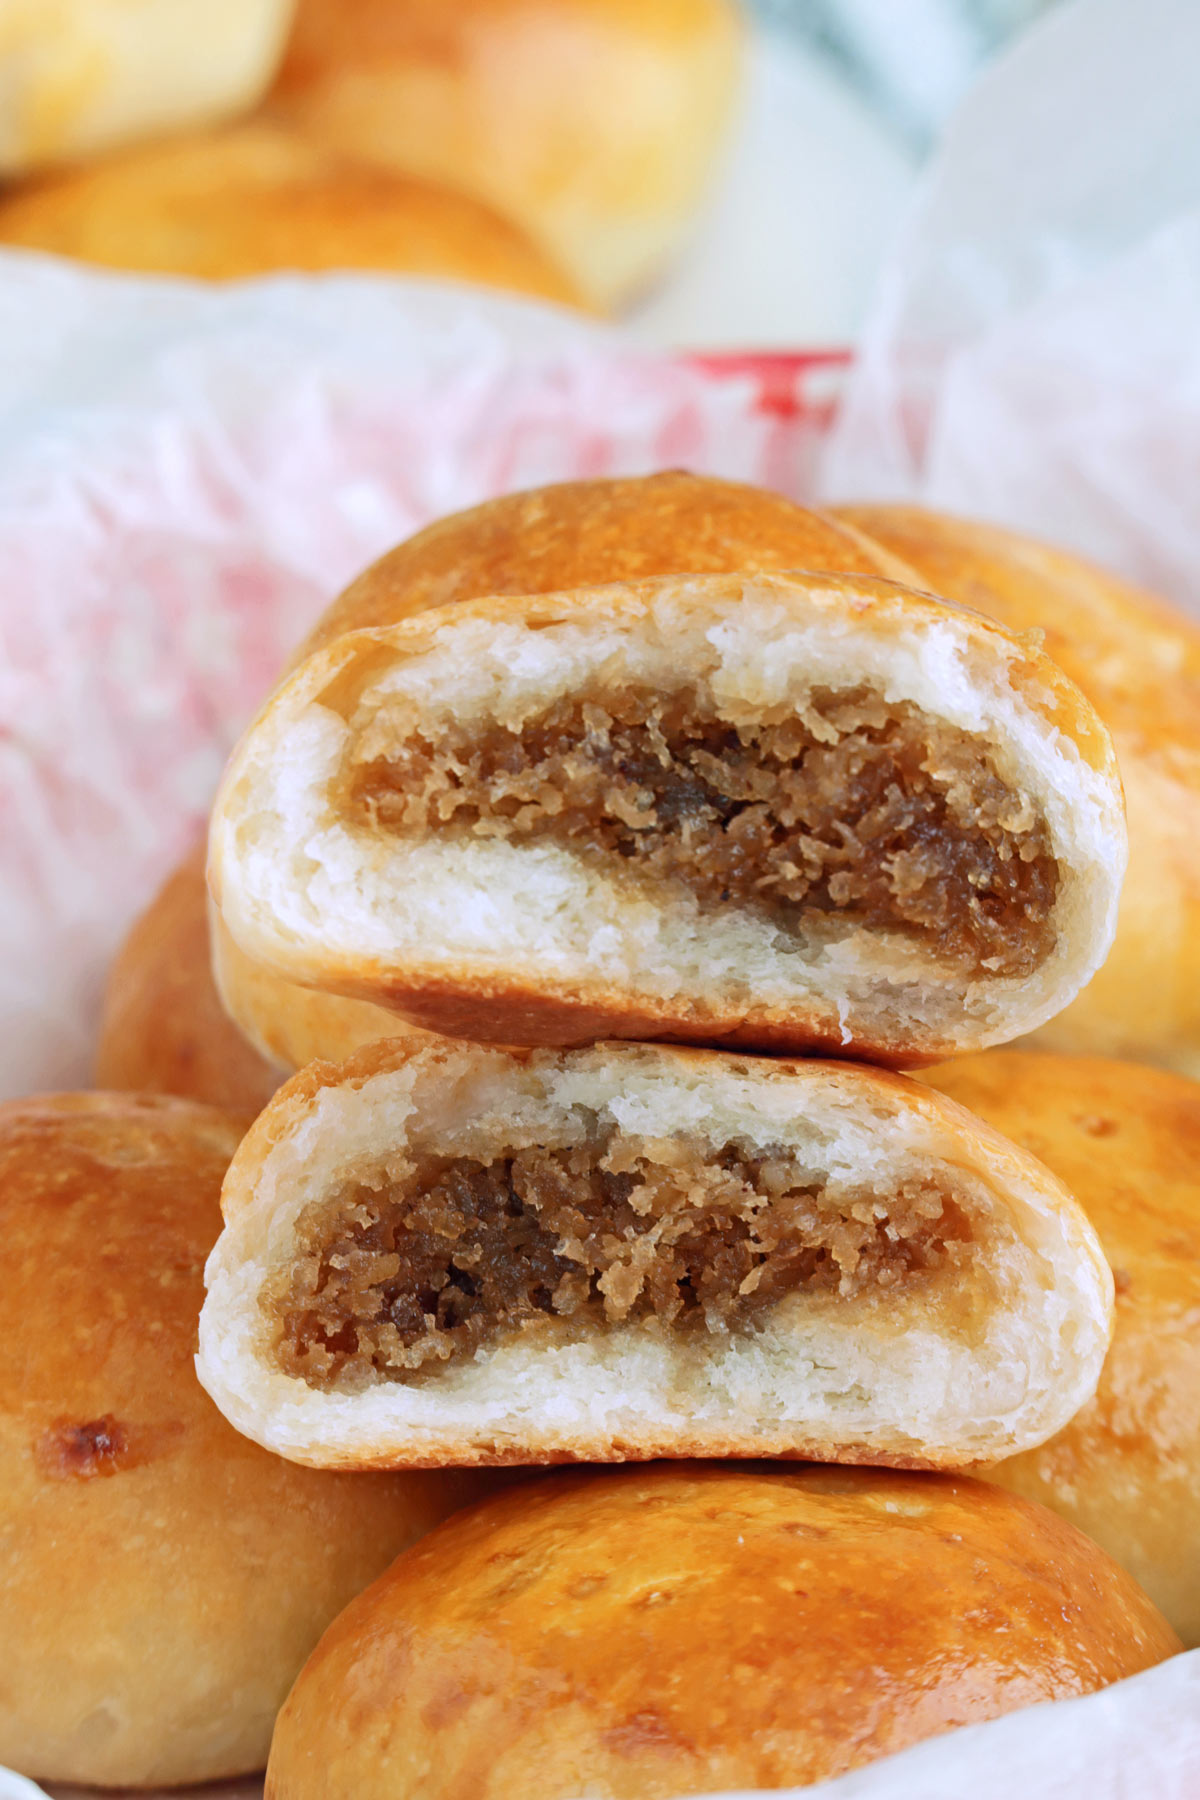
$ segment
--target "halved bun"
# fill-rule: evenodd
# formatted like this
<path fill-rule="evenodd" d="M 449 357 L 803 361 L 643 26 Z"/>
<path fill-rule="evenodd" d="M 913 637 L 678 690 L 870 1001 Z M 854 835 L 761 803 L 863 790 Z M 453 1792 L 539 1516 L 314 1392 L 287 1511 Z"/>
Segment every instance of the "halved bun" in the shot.
<path fill-rule="evenodd" d="M 211 819 L 209 881 L 225 925 L 246 954 L 288 980 L 380 1004 L 429 1029 L 507 1043 L 577 1042 L 604 1035 L 841 1052 L 902 1065 L 1004 1041 L 1049 1020 L 1096 971 L 1111 941 L 1125 852 L 1122 803 L 1110 741 L 1086 700 L 1036 648 L 961 610 L 869 576 L 761 575 L 679 577 L 548 595 L 467 601 L 333 641 L 277 690 L 231 760 Z"/>
<path fill-rule="evenodd" d="M 1133 1581 L 1086 1538 L 1049 1513 L 972 1480 L 869 1471 L 694 1466 L 558 1476 L 493 1499 L 448 1522 L 403 1556 L 330 1627 L 280 1714 L 266 1780 L 268 1800 L 465 1800 L 571 1800 L 585 1794 L 628 1800 L 808 1786 L 948 1730 L 1038 1703 L 1090 1692 L 1171 1657 L 1178 1641 Z M 886 1790 L 916 1800 L 969 1791 L 939 1782 L 901 1787 Z M 1145 1773 L 1158 1767 L 1152 1743 L 1145 1744 Z"/>
<path fill-rule="evenodd" d="M 753 486 L 672 470 L 643 477 L 566 482 L 510 494 L 441 519 L 385 554 L 352 583 L 319 620 L 295 662 L 351 630 L 392 625 L 421 611 L 487 595 L 524 595 L 680 572 L 715 573 L 763 569 L 847 570 L 909 580 L 905 564 L 849 527 Z M 400 1033 L 404 1021 L 369 1004 L 291 982 L 241 951 L 217 918 L 213 925 L 213 963 L 224 1005 L 263 1054 L 293 1070 L 320 1055 L 337 1061 L 361 1044 Z"/>
<path fill-rule="evenodd" d="M 611 1045 L 570 1052 L 509 1052 L 448 1042 L 371 1045 L 340 1068 L 317 1063 L 282 1088 L 243 1142 L 223 1188 L 226 1227 L 208 1265 L 198 1364 L 201 1380 L 236 1427 L 280 1454 L 321 1465 L 359 1467 L 768 1454 L 961 1467 L 1043 1441 L 1093 1392 L 1110 1333 L 1111 1275 L 1082 1213 L 1050 1174 L 964 1111 L 906 1079 L 850 1064 L 791 1063 L 649 1046 Z"/>

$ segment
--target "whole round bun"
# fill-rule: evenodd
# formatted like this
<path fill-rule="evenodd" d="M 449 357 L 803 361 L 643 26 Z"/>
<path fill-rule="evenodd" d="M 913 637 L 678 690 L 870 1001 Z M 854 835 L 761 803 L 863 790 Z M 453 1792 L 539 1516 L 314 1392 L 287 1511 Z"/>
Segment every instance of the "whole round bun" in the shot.
<path fill-rule="evenodd" d="M 640 288 L 662 267 L 684 232 L 716 157 L 737 89 L 741 62 L 741 24 L 730 0 L 415 0 L 301 0 L 297 22 L 271 102 L 278 112 L 327 144 L 480 196 L 516 221 L 566 269 L 596 305 L 613 305 Z"/>
<path fill-rule="evenodd" d="M 223 1008 L 212 977 L 203 843 L 174 871 L 132 927 L 111 967 L 106 988 L 95 1068 L 95 1085 L 107 1089 L 173 1094 L 253 1116 L 261 1110 L 280 1083 L 283 1074 L 251 1046 Z"/>
<path fill-rule="evenodd" d="M 913 508 L 881 505 L 838 508 L 835 516 L 909 564 L 920 584 L 1020 631 L 1041 630 L 1046 652 L 1078 684 L 1113 733 L 1126 794 L 1130 856 L 1116 940 L 1106 964 L 1072 1004 L 1037 1035 L 1049 1050 L 1134 1057 L 1200 1076 L 1200 628 L 1180 611 L 1075 557 L 998 528 Z"/>
<path fill-rule="evenodd" d="M 275 1711 L 325 1625 L 393 1556 L 446 1514 L 462 1494 L 461 1477 L 327 1475 L 282 1462 L 235 1434 L 199 1387 L 192 1366 L 204 1260 L 219 1230 L 221 1177 L 240 1136 L 240 1122 L 212 1109 L 177 1099 L 91 1094 L 18 1101 L 0 1107 L 0 1223 L 7 1274 L 0 1299 L 0 1640 L 5 1646 L 0 1698 L 0 1761 L 39 1779 L 103 1785 L 176 1785 L 253 1771 L 265 1760 Z"/>
<path fill-rule="evenodd" d="M 358 1800 L 572 1800 L 584 1791 L 613 1800 L 659 1800 L 685 1793 L 818 1782 L 954 1726 L 991 1718 L 1034 1702 L 1086 1693 L 1167 1658 L 1179 1641 L 1133 1581 L 1081 1534 L 1045 1510 L 968 1479 L 817 1467 L 773 1473 L 752 1466 L 683 1464 L 605 1475 L 589 1472 L 515 1489 L 452 1520 L 402 1557 L 332 1625 L 304 1669 L 279 1717 L 267 1773 L 267 1800 L 316 1800 L 342 1793 Z"/>
<path fill-rule="evenodd" d="M 19 0 L 3 8 L 0 53 L 4 75 L 4 100 L 0 115 L 0 171 L 11 173 L 170 130 L 204 126 L 254 103 L 274 74 L 293 9 L 292 0 L 206 0 L 201 11 L 192 0 L 82 0 Z"/>
<path fill-rule="evenodd" d="M 910 573 L 902 561 L 848 527 L 763 489 L 675 470 L 644 477 L 568 482 L 511 494 L 439 520 L 378 559 L 332 603 L 293 659 L 294 665 L 348 631 L 391 625 L 433 607 L 495 595 L 526 595 L 683 572 L 718 573 L 740 570 L 847 570 L 905 580 Z M 412 1030 L 405 1021 L 369 1003 L 291 984 L 241 952 L 218 918 L 214 923 L 213 960 L 225 1005 L 263 1056 L 293 1070 L 318 1057 L 339 1060 L 365 1044 Z"/>
<path fill-rule="evenodd" d="M 277 125 L 259 122 L 161 142 L 31 180 L 0 196 L 0 243 L 127 270 L 226 280 L 283 270 L 365 269 L 463 280 L 566 303 L 577 300 L 573 286 L 519 229 L 479 200 L 399 173 L 345 158 Z"/>
<path fill-rule="evenodd" d="M 1073 1191 L 1095 1227 L 1114 1271 L 1116 1288 L 1115 1332 L 1096 1395 L 1047 1444 L 995 1466 L 989 1477 L 1052 1508 L 1088 1533 L 1136 1577 L 1189 1645 L 1200 1644 L 1200 1172 L 1200 1086 L 1168 1072 L 1113 1061 L 994 1051 L 938 1067 L 924 1077 L 1036 1155 Z"/>

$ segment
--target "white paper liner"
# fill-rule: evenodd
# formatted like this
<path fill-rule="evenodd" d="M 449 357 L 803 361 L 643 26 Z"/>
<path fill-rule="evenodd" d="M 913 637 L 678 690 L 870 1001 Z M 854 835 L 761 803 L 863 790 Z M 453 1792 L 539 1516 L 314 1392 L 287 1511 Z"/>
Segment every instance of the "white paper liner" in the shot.
<path fill-rule="evenodd" d="M 682 466 L 796 489 L 812 461 L 824 412 L 760 401 L 754 372 L 716 375 L 626 344 L 619 336 L 565 312 L 450 285 L 365 277 L 279 279 L 225 287 L 119 278 L 13 253 L 0 256 L 0 1013 L 0 1096 L 87 1080 L 102 973 L 130 920 L 198 832 L 225 756 L 292 647 L 328 601 L 370 560 L 433 518 L 502 492 L 555 480 Z"/>
<path fill-rule="evenodd" d="M 829 497 L 910 500 L 989 519 L 1074 548 L 1200 612 L 1200 510 L 1195 499 L 1200 447 L 1200 7 L 1188 0 L 1078 0 L 1055 10 L 984 75 L 951 125 L 887 269 L 820 486 Z"/>
<path fill-rule="evenodd" d="M 1188 1800 L 1200 1794 L 1200 1653 L 1181 1656 L 1126 1681 L 1082 1698 L 1027 1708 L 988 1723 L 962 1728 L 826 1783 L 774 1792 L 774 1800 L 1014 1800 Z M 712 1797 L 716 1800 L 748 1800 L 749 1790 Z"/>

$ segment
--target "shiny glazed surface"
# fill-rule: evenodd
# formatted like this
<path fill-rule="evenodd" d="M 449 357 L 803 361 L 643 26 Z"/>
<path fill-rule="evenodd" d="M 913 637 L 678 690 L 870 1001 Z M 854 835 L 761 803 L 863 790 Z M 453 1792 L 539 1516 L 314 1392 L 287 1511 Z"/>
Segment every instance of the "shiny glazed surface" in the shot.
<path fill-rule="evenodd" d="M 381 1800 L 564 1800 L 587 1790 L 599 1800 L 651 1800 L 730 1787 L 815 1782 L 940 1731 L 1033 1702 L 1093 1690 L 1172 1654 L 1178 1641 L 1133 1582 L 1102 1553 L 1053 1515 L 975 1481 L 864 1470 L 681 1464 L 599 1475 L 586 1471 L 520 1488 L 460 1516 L 405 1555 L 333 1625 L 306 1667 L 280 1716 L 267 1778 L 269 1800 L 310 1800 L 335 1792 Z"/>

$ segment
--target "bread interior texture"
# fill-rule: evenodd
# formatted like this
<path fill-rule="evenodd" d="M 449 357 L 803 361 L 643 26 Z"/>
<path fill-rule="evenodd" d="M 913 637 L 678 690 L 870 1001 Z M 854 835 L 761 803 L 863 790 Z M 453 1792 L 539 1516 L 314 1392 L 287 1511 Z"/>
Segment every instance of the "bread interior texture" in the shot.
<path fill-rule="evenodd" d="M 503 1342 L 538 1334 L 561 1343 L 621 1325 L 695 1340 L 749 1333 L 787 1297 L 915 1299 L 941 1277 L 967 1273 L 990 1229 L 977 1193 L 968 1200 L 947 1171 L 913 1173 L 892 1183 L 831 1175 L 784 1147 L 651 1138 L 623 1132 L 609 1121 L 564 1144 L 531 1143 L 490 1155 L 397 1157 L 341 1183 L 298 1215 L 293 1258 L 269 1280 L 260 1298 L 281 1372 L 319 1388 L 350 1389 L 379 1381 L 419 1383 L 450 1362 Z"/>
<path fill-rule="evenodd" d="M 692 686 L 669 692 L 595 672 L 593 681 L 510 724 L 486 717 L 397 730 L 383 712 L 354 741 L 345 771 L 351 816 L 396 837 L 553 843 L 617 873 L 632 891 L 682 886 L 705 912 L 734 905 L 795 940 L 841 925 L 896 931 L 960 972 L 1020 979 L 1033 973 L 1056 947 L 1053 914 L 1060 881 L 1045 819 L 1034 801 L 999 772 L 984 740 L 905 701 L 890 700 L 867 686 L 813 689 L 799 715 L 791 707 L 736 725 L 721 717 L 710 692 Z"/>

